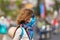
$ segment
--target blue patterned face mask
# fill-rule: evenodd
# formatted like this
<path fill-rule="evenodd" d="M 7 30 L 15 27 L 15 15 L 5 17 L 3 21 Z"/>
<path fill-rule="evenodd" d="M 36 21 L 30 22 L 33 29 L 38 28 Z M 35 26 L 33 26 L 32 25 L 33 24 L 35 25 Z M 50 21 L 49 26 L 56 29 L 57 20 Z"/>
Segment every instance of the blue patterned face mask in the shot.
<path fill-rule="evenodd" d="M 32 27 L 35 22 L 35 18 L 33 16 L 31 19 L 30 17 L 30 21 L 25 25 L 28 27 Z"/>
<path fill-rule="evenodd" d="M 23 24 L 24 26 L 22 27 L 26 28 L 30 28 L 28 29 L 32 28 L 35 23 L 36 18 L 35 17 L 33 14 L 32 17 L 31 17 L 29 22 Z"/>

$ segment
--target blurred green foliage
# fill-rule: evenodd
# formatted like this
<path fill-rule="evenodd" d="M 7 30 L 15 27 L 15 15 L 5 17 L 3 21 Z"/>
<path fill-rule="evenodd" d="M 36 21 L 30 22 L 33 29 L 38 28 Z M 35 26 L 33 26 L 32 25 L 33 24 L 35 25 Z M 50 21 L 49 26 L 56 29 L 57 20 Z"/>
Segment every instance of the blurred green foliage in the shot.
<path fill-rule="evenodd" d="M 55 2 L 55 4 L 53 8 L 55 9 L 53 10 L 59 10 L 60 6 L 60 2 L 57 1 L 59 0 L 54 0 Z"/>
<path fill-rule="evenodd" d="M 18 6 L 21 4 L 21 0 L 16 0 L 15 5 L 16 3 L 17 9 L 14 10 L 11 10 L 7 9 L 10 3 L 10 1 L 9 0 L 5 0 L 4 2 L 4 0 L 0 0 L 0 9 L 5 13 L 4 16 L 11 16 L 13 20 L 17 15 L 18 14 L 17 10 L 18 8 L 19 10 Z"/>

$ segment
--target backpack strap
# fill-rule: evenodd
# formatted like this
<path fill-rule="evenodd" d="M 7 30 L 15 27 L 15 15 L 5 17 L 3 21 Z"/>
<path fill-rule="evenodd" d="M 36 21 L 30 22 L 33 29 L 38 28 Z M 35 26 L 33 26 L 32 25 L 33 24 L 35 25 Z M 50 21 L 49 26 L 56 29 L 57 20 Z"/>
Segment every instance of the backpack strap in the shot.
<path fill-rule="evenodd" d="M 28 36 L 29 40 L 32 40 L 29 35 L 27 27 L 25 30 Z"/>
<path fill-rule="evenodd" d="M 30 39 L 28 32 L 28 28 L 26 27 L 25 29 L 24 26 L 25 28 L 25 24 L 23 27 L 25 30 L 25 32 L 26 32 L 29 39 Z"/>
<path fill-rule="evenodd" d="M 22 38 L 24 34 L 24 31 L 22 27 L 21 26 L 21 31 L 22 29 L 20 36 L 20 38 Z"/>
<path fill-rule="evenodd" d="M 22 30 L 20 35 L 20 39 L 18 40 L 21 40 L 22 36 L 23 38 L 24 32 L 23 27 L 21 27 L 21 31 Z M 26 30 L 25 28 L 25 30 L 26 32 L 29 38 L 30 40 L 30 38 L 27 31 Z"/>
<path fill-rule="evenodd" d="M 21 25 L 18 25 L 14 33 L 13 37 L 14 37 L 17 30 L 20 26 Z"/>

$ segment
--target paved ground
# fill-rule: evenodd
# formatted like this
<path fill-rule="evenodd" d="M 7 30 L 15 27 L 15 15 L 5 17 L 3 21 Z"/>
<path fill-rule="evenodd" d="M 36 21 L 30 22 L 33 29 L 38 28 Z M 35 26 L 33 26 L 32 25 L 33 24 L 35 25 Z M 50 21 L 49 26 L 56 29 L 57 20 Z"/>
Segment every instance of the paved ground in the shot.
<path fill-rule="evenodd" d="M 60 40 L 60 34 L 58 35 L 52 35 L 52 38 L 49 40 Z"/>
<path fill-rule="evenodd" d="M 50 40 L 60 40 L 60 27 L 59 30 L 59 34 L 54 35 L 53 33 L 52 36 Z"/>

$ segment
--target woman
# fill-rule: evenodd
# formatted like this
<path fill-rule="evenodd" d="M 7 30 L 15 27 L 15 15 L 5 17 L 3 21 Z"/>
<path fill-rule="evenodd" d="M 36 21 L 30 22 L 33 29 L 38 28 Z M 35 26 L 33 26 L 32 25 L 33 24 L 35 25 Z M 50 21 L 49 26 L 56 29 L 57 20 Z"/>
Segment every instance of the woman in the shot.
<path fill-rule="evenodd" d="M 28 31 L 28 26 L 26 26 L 30 21 L 30 19 L 32 16 L 33 11 L 29 9 L 23 9 L 19 12 L 21 13 L 19 14 L 16 21 L 18 25 L 18 29 L 17 29 L 14 37 L 13 40 L 29 40 L 30 36 L 29 38 Z"/>

